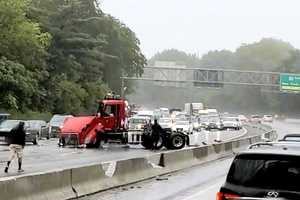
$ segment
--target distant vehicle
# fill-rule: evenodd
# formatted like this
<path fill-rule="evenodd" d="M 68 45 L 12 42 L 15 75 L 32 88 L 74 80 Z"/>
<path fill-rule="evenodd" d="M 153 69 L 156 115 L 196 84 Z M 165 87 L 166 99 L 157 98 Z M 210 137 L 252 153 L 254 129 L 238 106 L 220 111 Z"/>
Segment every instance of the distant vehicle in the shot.
<path fill-rule="evenodd" d="M 182 121 L 187 120 L 187 114 L 184 112 L 178 112 L 180 113 L 176 113 L 175 120 L 175 121 L 179 121 L 184 120 Z"/>
<path fill-rule="evenodd" d="M 168 108 L 160 108 L 161 117 L 163 118 L 170 117 L 170 112 Z"/>
<path fill-rule="evenodd" d="M 247 117 L 244 115 L 238 115 L 238 119 L 243 123 L 247 123 L 249 121 Z"/>
<path fill-rule="evenodd" d="M 150 118 L 149 117 L 141 116 L 133 116 L 135 117 L 131 117 L 128 121 L 128 143 L 133 144 L 137 144 L 141 143 L 141 140 L 143 132 L 146 127 L 146 125 L 150 122 Z"/>
<path fill-rule="evenodd" d="M 296 200 L 300 199 L 300 189 L 299 185 L 300 175 L 300 162 L 299 145 L 292 143 L 283 143 L 285 144 L 280 143 L 260 143 L 249 146 L 251 147 L 247 151 L 241 152 L 236 155 L 231 165 L 225 182 L 217 194 L 217 200 L 228 200 L 251 199 L 274 199 Z"/>
<path fill-rule="evenodd" d="M 214 114 L 218 114 L 218 113 L 217 109 L 207 109 L 208 115 Z"/>
<path fill-rule="evenodd" d="M 210 122 L 209 117 L 205 116 L 200 116 L 200 124 L 201 128 L 205 128 L 208 127 L 209 123 Z"/>
<path fill-rule="evenodd" d="M 242 124 L 241 123 L 237 117 L 224 117 L 226 118 L 222 118 L 223 129 L 231 129 L 240 130 L 242 128 Z"/>
<path fill-rule="evenodd" d="M 74 117 L 71 115 L 62 115 L 54 114 L 49 123 L 49 134 L 47 138 L 53 138 L 53 137 L 55 138 L 59 136 L 60 130 L 62 127 L 66 118 L 70 117 Z"/>
<path fill-rule="evenodd" d="M 208 110 L 204 109 L 206 110 L 199 110 L 198 114 L 201 118 L 201 116 L 205 116 L 209 114 Z"/>
<path fill-rule="evenodd" d="M 182 109 L 178 108 L 174 108 L 170 109 L 170 112 L 171 114 L 175 112 L 182 112 Z"/>
<path fill-rule="evenodd" d="M 26 120 L 27 129 L 26 127 L 27 132 L 37 133 L 39 138 L 44 137 L 48 136 L 47 135 L 48 130 L 47 123 L 45 121 L 41 120 L 28 120 L 27 122 Z"/>
<path fill-rule="evenodd" d="M 200 110 L 203 110 L 204 108 L 204 107 L 203 103 L 185 103 L 184 111 L 189 115 L 191 114 L 194 115 L 198 115 Z"/>
<path fill-rule="evenodd" d="M 183 132 L 187 134 L 192 134 L 193 132 L 193 127 L 192 123 L 188 122 L 190 121 L 184 120 L 179 120 L 177 121 L 176 121 L 172 128 L 173 131 Z"/>
<path fill-rule="evenodd" d="M 209 131 L 213 129 L 223 130 L 223 126 L 222 122 L 219 117 L 215 117 L 215 116 L 213 117 L 208 117 L 208 124 L 205 129 Z"/>
<path fill-rule="evenodd" d="M 210 121 L 207 127 L 206 126 L 206 130 L 210 131 L 214 129 L 223 130 L 224 129 L 223 125 L 221 121 Z"/>
<path fill-rule="evenodd" d="M 255 123 L 261 123 L 262 121 L 262 120 L 261 116 L 257 115 L 251 115 L 250 122 Z"/>
<path fill-rule="evenodd" d="M 195 117 L 197 118 L 193 118 L 192 121 L 193 125 L 193 129 L 199 132 L 200 130 L 201 132 L 201 122 L 199 117 Z"/>
<path fill-rule="evenodd" d="M 11 114 L 5 113 L 0 113 L 0 123 L 5 120 L 7 120 L 10 115 Z"/>
<path fill-rule="evenodd" d="M 140 112 L 139 110 L 136 116 L 145 117 L 149 117 L 153 123 L 154 119 L 154 111 L 146 110 L 141 110 Z"/>
<path fill-rule="evenodd" d="M 0 140 L 4 141 L 8 143 L 9 142 L 10 132 L 10 131 L 18 125 L 21 121 L 22 120 L 4 120 L 0 125 Z M 38 140 L 38 132 L 36 131 L 32 132 L 30 129 L 30 128 L 29 124 L 25 121 L 25 128 L 26 136 L 25 141 L 27 142 L 31 142 L 35 145 L 37 144 Z"/>
<path fill-rule="evenodd" d="M 264 122 L 268 122 L 272 123 L 273 121 L 273 116 L 271 115 L 265 115 L 264 114 L 263 119 Z"/>
<path fill-rule="evenodd" d="M 149 117 L 137 116 L 135 116 L 133 117 L 128 120 L 129 124 L 129 131 L 132 130 L 140 130 L 142 131 L 147 123 L 149 123 L 150 119 Z"/>
<path fill-rule="evenodd" d="M 160 118 L 159 121 L 160 126 L 164 129 L 172 129 L 173 125 L 172 120 L 171 118 Z"/>

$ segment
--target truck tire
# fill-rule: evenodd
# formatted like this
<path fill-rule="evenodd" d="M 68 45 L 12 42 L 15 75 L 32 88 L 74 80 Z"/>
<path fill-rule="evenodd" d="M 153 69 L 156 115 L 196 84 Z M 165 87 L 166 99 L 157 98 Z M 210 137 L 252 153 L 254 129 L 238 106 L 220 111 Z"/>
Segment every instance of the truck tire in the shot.
<path fill-rule="evenodd" d="M 170 138 L 170 142 L 169 140 L 167 147 L 169 147 L 171 149 L 181 149 L 185 147 L 186 141 L 185 136 L 181 134 L 177 133 L 173 134 Z"/>
<path fill-rule="evenodd" d="M 153 144 L 148 140 L 143 140 L 145 141 L 142 141 L 141 145 L 146 149 L 152 149 L 153 148 Z"/>
<path fill-rule="evenodd" d="M 61 147 L 65 147 L 66 143 L 64 138 L 59 138 L 58 146 Z"/>
<path fill-rule="evenodd" d="M 96 136 L 95 141 L 94 139 L 93 143 L 90 143 L 85 146 L 88 148 L 100 148 L 101 144 L 101 141 L 102 143 L 103 139 L 101 139 L 99 132 Z"/>

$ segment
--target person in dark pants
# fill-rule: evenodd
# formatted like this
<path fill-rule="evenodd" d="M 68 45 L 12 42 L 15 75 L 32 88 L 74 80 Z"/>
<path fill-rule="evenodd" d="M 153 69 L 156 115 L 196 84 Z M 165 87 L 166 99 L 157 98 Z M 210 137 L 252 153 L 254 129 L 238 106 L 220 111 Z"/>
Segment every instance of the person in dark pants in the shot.
<path fill-rule="evenodd" d="M 10 143 L 9 147 L 11 154 L 9 161 L 8 161 L 4 171 L 6 173 L 8 173 L 8 170 L 11 163 L 17 156 L 18 160 L 18 172 L 23 172 L 22 165 L 23 150 L 25 146 L 25 139 L 26 135 L 24 127 L 25 123 L 24 122 L 20 122 L 16 127 L 11 130 L 10 135 Z"/>
<path fill-rule="evenodd" d="M 156 120 L 155 118 L 154 123 L 152 126 L 152 134 L 153 146 L 153 150 L 156 149 L 157 149 L 157 145 L 159 140 L 159 136 L 160 134 L 163 130 L 162 128 L 158 123 L 157 118 Z"/>

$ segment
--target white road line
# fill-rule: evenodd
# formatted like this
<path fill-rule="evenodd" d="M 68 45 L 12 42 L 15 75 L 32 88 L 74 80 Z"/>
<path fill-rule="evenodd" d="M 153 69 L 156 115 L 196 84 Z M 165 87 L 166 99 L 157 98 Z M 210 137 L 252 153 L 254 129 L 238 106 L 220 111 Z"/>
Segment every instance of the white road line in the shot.
<path fill-rule="evenodd" d="M 200 190 L 200 191 L 189 196 L 183 199 L 180 200 L 187 200 L 200 199 L 196 197 L 199 197 L 205 193 L 206 193 L 210 190 L 214 188 L 217 188 L 221 186 L 222 182 L 223 181 L 220 181 L 216 183 L 215 184 L 208 187 L 203 190 Z"/>

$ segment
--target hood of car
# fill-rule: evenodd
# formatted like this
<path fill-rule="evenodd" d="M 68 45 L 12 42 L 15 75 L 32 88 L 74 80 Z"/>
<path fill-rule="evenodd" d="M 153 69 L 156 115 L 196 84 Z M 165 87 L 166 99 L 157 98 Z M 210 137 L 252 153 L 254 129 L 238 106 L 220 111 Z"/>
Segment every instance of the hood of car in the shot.
<path fill-rule="evenodd" d="M 11 128 L 7 128 L 3 127 L 4 128 L 0 128 L 0 132 L 10 132 L 11 130 Z"/>
<path fill-rule="evenodd" d="M 184 130 L 188 130 L 189 129 L 189 125 L 176 125 L 175 124 L 174 129 L 178 129 L 182 128 Z"/>

